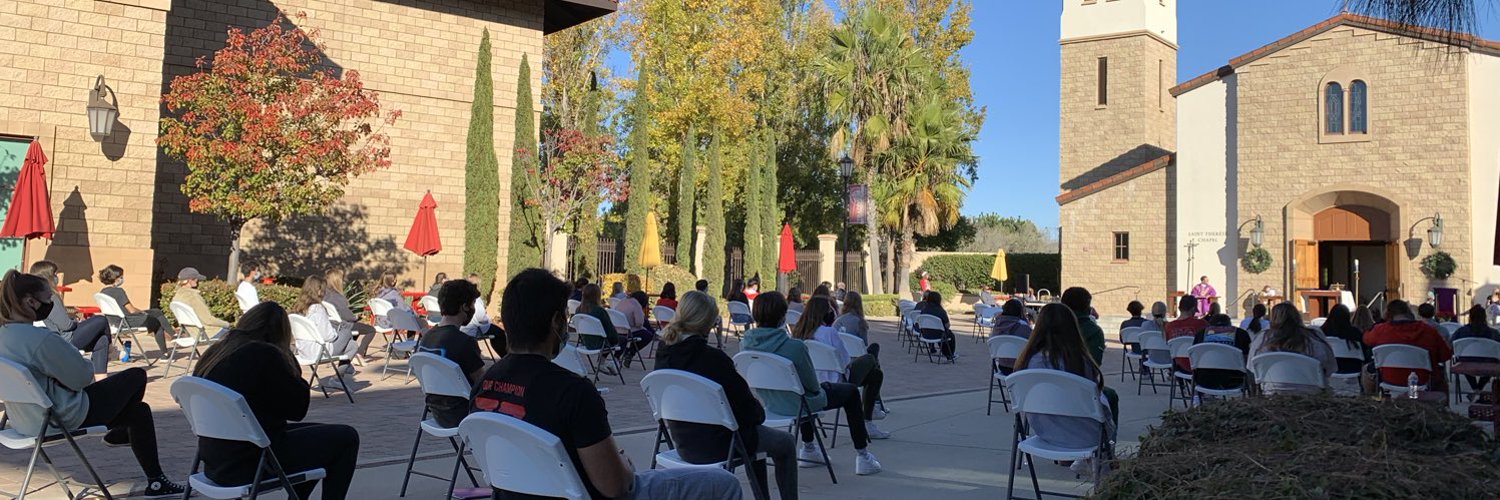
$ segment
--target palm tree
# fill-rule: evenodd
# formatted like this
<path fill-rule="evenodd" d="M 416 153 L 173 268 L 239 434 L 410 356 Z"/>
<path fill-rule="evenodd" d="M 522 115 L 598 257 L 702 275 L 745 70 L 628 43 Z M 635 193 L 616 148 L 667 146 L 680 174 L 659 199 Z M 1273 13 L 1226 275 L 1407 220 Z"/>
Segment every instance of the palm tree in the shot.
<path fill-rule="evenodd" d="M 926 61 L 908 33 L 888 15 L 875 7 L 865 5 L 849 13 L 841 26 L 834 30 L 817 63 L 825 93 L 828 112 L 838 126 L 830 143 L 833 154 L 848 150 L 856 165 L 863 169 L 866 184 L 875 186 L 878 169 L 872 158 L 888 149 L 894 140 L 905 134 L 906 111 L 921 75 L 926 73 Z M 879 244 L 879 226 L 872 217 L 867 227 L 873 279 L 872 290 L 883 290 L 875 252 Z"/>
<path fill-rule="evenodd" d="M 957 223 L 966 191 L 973 181 L 964 175 L 964 167 L 975 162 L 971 147 L 972 138 L 966 131 L 963 117 L 953 101 L 944 98 L 941 82 L 934 80 L 911 113 L 908 133 L 896 141 L 880 159 L 888 171 L 879 190 L 884 199 L 882 215 L 887 226 L 896 229 L 900 248 L 899 271 L 892 280 L 901 285 L 908 282 L 915 250 L 915 235 L 932 235 Z"/>
<path fill-rule="evenodd" d="M 1346 9 L 1394 21 L 1408 26 L 1433 27 L 1455 33 L 1475 33 L 1477 27 L 1476 0 L 1343 0 Z"/>

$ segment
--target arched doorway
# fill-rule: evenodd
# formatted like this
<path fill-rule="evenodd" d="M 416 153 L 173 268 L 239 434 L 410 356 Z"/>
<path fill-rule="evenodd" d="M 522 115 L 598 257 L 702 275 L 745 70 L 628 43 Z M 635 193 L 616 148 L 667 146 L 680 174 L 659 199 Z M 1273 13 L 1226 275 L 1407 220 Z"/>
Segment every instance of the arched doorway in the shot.
<path fill-rule="evenodd" d="M 1401 285 L 1403 259 L 1400 250 L 1401 205 L 1390 196 L 1365 186 L 1333 186 L 1301 197 L 1287 206 L 1288 263 L 1288 280 L 1295 295 L 1301 297 L 1313 291 L 1326 291 L 1339 287 L 1352 292 L 1357 303 L 1367 303 L 1383 292 L 1389 297 L 1397 295 Z"/>

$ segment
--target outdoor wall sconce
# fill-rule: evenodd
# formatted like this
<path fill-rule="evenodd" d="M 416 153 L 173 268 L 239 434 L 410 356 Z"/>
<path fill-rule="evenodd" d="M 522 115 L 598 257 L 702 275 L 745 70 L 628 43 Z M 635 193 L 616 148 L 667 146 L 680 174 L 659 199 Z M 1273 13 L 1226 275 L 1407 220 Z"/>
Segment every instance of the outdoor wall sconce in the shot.
<path fill-rule="evenodd" d="M 1431 247 L 1435 249 L 1440 247 L 1443 241 L 1444 227 L 1444 222 L 1441 213 L 1437 213 L 1433 216 L 1424 218 L 1415 222 L 1409 230 L 1409 238 L 1414 238 L 1415 227 L 1425 221 L 1432 220 L 1432 225 L 1427 231 L 1427 240 Z"/>
<path fill-rule="evenodd" d="M 120 115 L 115 102 L 115 96 L 113 90 L 107 86 L 102 75 L 97 77 L 95 88 L 91 90 L 87 110 L 90 135 L 96 140 L 101 141 L 112 135 L 114 125 Z"/>
<path fill-rule="evenodd" d="M 1263 221 L 1260 215 L 1256 215 L 1254 219 L 1242 223 L 1237 229 L 1243 229 L 1245 225 L 1253 224 L 1250 233 L 1250 243 L 1256 248 L 1261 247 L 1264 241 L 1264 226 Z"/>

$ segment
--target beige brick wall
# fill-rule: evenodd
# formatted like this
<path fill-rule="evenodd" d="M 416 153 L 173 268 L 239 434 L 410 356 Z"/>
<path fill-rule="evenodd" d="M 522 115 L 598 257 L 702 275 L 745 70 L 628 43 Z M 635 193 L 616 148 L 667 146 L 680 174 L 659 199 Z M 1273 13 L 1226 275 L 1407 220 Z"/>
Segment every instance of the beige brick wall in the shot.
<path fill-rule="evenodd" d="M 39 138 L 50 161 L 46 168 L 58 231 L 52 244 L 33 243 L 30 260 L 46 258 L 58 261 L 75 292 L 67 297 L 69 305 L 93 305 L 89 296 L 98 288 L 93 271 L 112 263 L 127 269 L 127 291 L 145 309 L 152 282 L 153 258 L 150 249 L 159 95 L 167 2 L 137 0 L 118 3 L 92 0 L 7 0 L 0 3 L 0 134 Z M 115 91 L 120 114 L 114 135 L 101 143 L 89 137 L 85 111 L 90 91 L 100 74 Z"/>
<path fill-rule="evenodd" d="M 1141 146 L 1150 145 L 1170 151 L 1175 148 L 1176 102 L 1167 91 L 1176 81 L 1176 48 L 1144 33 L 1113 38 L 1063 42 L 1062 48 L 1060 158 L 1060 178 L 1065 190 L 1074 189 L 1159 156 L 1140 150 Z M 1099 57 L 1108 57 L 1108 105 L 1098 106 L 1098 61 Z"/>
<path fill-rule="evenodd" d="M 1470 194 L 1464 183 L 1469 174 L 1466 58 L 1449 47 L 1356 28 L 1342 26 L 1238 69 L 1239 183 L 1239 214 L 1244 219 L 1259 214 L 1266 218 L 1265 245 L 1276 259 L 1271 271 L 1258 275 L 1242 274 L 1241 287 L 1287 286 L 1287 228 L 1281 222 L 1290 202 L 1337 185 L 1387 194 L 1401 205 L 1398 238 L 1405 239 L 1414 221 L 1440 211 L 1447 221 L 1443 248 L 1461 262 L 1471 262 Z M 1317 97 L 1321 78 L 1332 70 L 1351 66 L 1370 86 L 1371 141 L 1319 145 Z M 1422 300 L 1431 284 L 1416 266 L 1432 250 L 1424 244 L 1420 254 L 1410 259 L 1401 251 L 1401 274 L 1406 299 Z M 1469 277 L 1473 271 L 1462 265 L 1450 284 Z M 1419 237 L 1425 236 L 1426 222 L 1415 229 Z"/>
<path fill-rule="evenodd" d="M 1169 291 L 1168 263 L 1173 261 L 1169 239 L 1173 211 L 1169 205 L 1171 184 L 1169 166 L 1150 173 L 1061 207 L 1063 287 L 1082 286 L 1095 293 L 1095 307 L 1103 315 L 1124 314 L 1125 306 L 1132 300 L 1140 300 L 1149 306 L 1151 302 L 1164 299 Z M 1113 232 L 1129 232 L 1130 238 L 1130 258 L 1128 262 L 1116 262 L 1113 258 Z"/>
<path fill-rule="evenodd" d="M 536 89 L 540 88 L 542 0 L 510 1 L 411 2 L 308 0 L 240 0 L 236 2 L 178 2 L 170 16 L 167 29 L 166 78 L 191 71 L 192 60 L 222 46 L 227 25 L 254 28 L 266 24 L 278 8 L 289 13 L 306 12 L 307 18 L 296 21 L 301 28 L 320 30 L 328 63 L 345 71 L 357 70 L 368 88 L 379 92 L 383 108 L 401 110 L 403 115 L 396 125 L 385 130 L 391 135 L 393 168 L 356 178 L 338 210 L 340 214 L 360 213 L 341 231 L 337 224 L 324 222 L 312 228 L 290 225 L 277 231 L 300 232 L 334 231 L 323 241 L 346 241 L 367 252 L 355 271 L 399 270 L 414 282 L 423 279 L 422 259 L 400 248 L 423 194 L 430 189 L 436 200 L 443 251 L 429 260 L 428 273 L 460 274 L 463 253 L 465 145 L 477 50 L 482 28 L 489 28 L 493 47 L 495 146 L 501 168 L 501 199 L 508 199 L 509 169 L 513 148 L 516 78 L 522 53 L 527 55 L 532 66 L 534 109 L 540 109 Z M 169 181 L 159 188 L 158 212 L 174 215 L 156 231 L 158 250 L 222 273 L 228 232 L 208 218 L 186 214 L 186 201 Z M 182 174 L 182 166 L 174 162 L 162 161 L 163 181 Z M 253 226 L 242 239 L 248 248 L 265 239 Z M 350 255 L 328 262 L 348 265 L 356 256 Z M 508 220 L 509 205 L 501 203 L 500 220 Z M 499 258 L 503 263 L 507 245 L 502 237 Z"/>

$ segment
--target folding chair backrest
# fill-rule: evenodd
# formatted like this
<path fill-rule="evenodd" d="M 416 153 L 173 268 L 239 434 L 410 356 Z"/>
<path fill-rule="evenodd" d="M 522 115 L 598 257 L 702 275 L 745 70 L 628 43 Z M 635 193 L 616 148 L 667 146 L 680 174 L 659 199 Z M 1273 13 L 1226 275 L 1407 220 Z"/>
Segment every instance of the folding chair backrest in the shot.
<path fill-rule="evenodd" d="M 1013 360 L 1017 359 L 1028 341 L 1028 339 L 1012 335 L 1001 335 L 992 337 L 986 341 L 991 359 L 1009 359 Z"/>
<path fill-rule="evenodd" d="M 1309 326 L 1319 328 L 1326 322 L 1326 318 L 1321 317 L 1319 318 L 1314 318 L 1309 322 Z"/>
<path fill-rule="evenodd" d="M 1373 360 L 1375 368 L 1395 368 L 1425 370 L 1431 370 L 1431 365 L 1428 350 L 1419 347 L 1403 344 L 1388 344 L 1373 347 Z"/>
<path fill-rule="evenodd" d="M 857 356 L 862 355 L 867 352 L 868 348 L 865 341 L 856 335 L 840 332 L 839 337 L 844 344 L 847 351 L 851 356 Z"/>
<path fill-rule="evenodd" d="M 1190 346 L 1186 353 L 1190 361 L 1190 365 L 1194 370 L 1209 369 L 1243 371 L 1245 368 L 1244 353 L 1236 347 L 1223 344 L 1211 343 L 1204 343 Z"/>
<path fill-rule="evenodd" d="M 617 331 L 621 333 L 630 333 L 631 326 L 628 317 L 621 311 L 612 308 L 607 310 L 611 322 Z"/>
<path fill-rule="evenodd" d="M 577 308 L 581 305 L 580 301 L 571 299 L 567 301 L 567 315 L 571 316 L 576 313 Z"/>
<path fill-rule="evenodd" d="M 1168 350 L 1170 351 L 1173 358 L 1188 358 L 1188 351 L 1193 345 L 1194 338 L 1189 336 L 1180 336 L 1167 341 Z"/>
<path fill-rule="evenodd" d="M 1321 364 L 1318 360 L 1302 354 L 1287 352 L 1267 352 L 1252 357 L 1249 363 L 1249 367 L 1254 374 L 1255 381 L 1262 384 L 1269 383 L 1290 384 L 1323 387 L 1326 382 L 1323 376 Z"/>
<path fill-rule="evenodd" d="M 183 410 L 195 436 L 250 443 L 261 448 L 269 447 L 271 443 L 242 395 L 210 380 L 193 376 L 185 376 L 175 380 L 170 389 L 171 395 Z"/>
<path fill-rule="evenodd" d="M 1445 339 L 1451 339 L 1452 337 L 1463 325 L 1462 324 L 1450 322 L 1439 323 L 1439 332 L 1442 333 Z"/>
<path fill-rule="evenodd" d="M 378 298 L 373 298 L 368 301 L 372 314 L 379 317 L 387 317 L 390 311 L 394 309 L 394 305 L 387 300 Z"/>
<path fill-rule="evenodd" d="M 904 313 L 905 312 L 915 308 L 916 304 L 914 301 L 902 299 L 903 300 L 898 301 L 898 310 Z"/>
<path fill-rule="evenodd" d="M 178 324 L 184 327 L 191 327 L 200 329 L 204 329 L 204 324 L 191 307 L 184 303 L 176 301 L 169 302 L 169 309 L 177 320 Z"/>
<path fill-rule="evenodd" d="M 844 368 L 839 359 L 836 348 L 828 344 L 814 340 L 804 340 L 803 342 L 807 349 L 815 371 L 835 373 L 844 373 Z"/>
<path fill-rule="evenodd" d="M 794 325 L 799 321 L 802 315 L 801 311 L 792 310 L 788 310 L 784 318 L 784 324 L 789 326 Z"/>
<path fill-rule="evenodd" d="M 902 314 L 903 324 L 914 329 L 916 326 L 916 318 L 922 314 L 914 309 L 903 310 Z"/>
<path fill-rule="evenodd" d="M 803 394 L 803 387 L 793 364 L 790 360 L 772 353 L 748 351 L 742 351 L 735 355 L 733 359 L 738 373 L 743 377 L 751 388 L 758 389 L 788 391 L 799 395 Z"/>
<path fill-rule="evenodd" d="M 325 301 L 319 303 L 324 309 L 329 318 L 330 322 L 334 324 L 338 324 L 343 323 L 342 316 L 338 313 L 339 309 L 335 307 L 332 303 Z"/>
<path fill-rule="evenodd" d="M 605 332 L 601 321 L 591 315 L 585 314 L 575 314 L 569 321 L 575 332 L 582 336 L 589 336 L 609 338 L 609 332 Z"/>
<path fill-rule="evenodd" d="M 9 403 L 37 405 L 45 409 L 51 407 L 53 403 L 47 395 L 41 390 L 31 372 L 28 368 L 10 359 L 0 358 L 0 400 Z"/>
<path fill-rule="evenodd" d="M 1169 346 L 1165 340 L 1163 332 L 1151 330 L 1140 332 L 1138 339 L 1143 350 L 1170 350 Z"/>
<path fill-rule="evenodd" d="M 1006 378 L 1005 384 L 1012 392 L 1015 407 L 1020 413 L 1081 417 L 1091 418 L 1102 423 L 1108 416 L 1100 402 L 1097 382 L 1062 370 L 1046 369 L 1025 369 L 1014 372 Z"/>
<path fill-rule="evenodd" d="M 576 346 L 570 345 L 564 345 L 558 355 L 552 361 L 559 366 L 563 367 L 581 376 L 587 375 L 587 371 L 584 366 Z"/>
<path fill-rule="evenodd" d="M 1351 346 L 1349 341 L 1336 337 L 1332 337 L 1327 339 L 1335 358 L 1348 359 L 1357 359 L 1363 361 L 1364 356 L 1362 350 L 1356 346 Z"/>
<path fill-rule="evenodd" d="M 414 331 L 422 331 L 426 329 L 420 319 L 418 319 L 414 312 L 406 309 L 394 308 L 387 312 L 387 317 L 392 328 L 399 330 Z"/>
<path fill-rule="evenodd" d="M 736 301 L 729 301 L 727 305 L 728 312 L 732 315 L 738 315 L 751 316 L 752 312 L 748 304 Z"/>
<path fill-rule="evenodd" d="M 1120 342 L 1126 344 L 1136 344 L 1140 343 L 1140 336 L 1146 330 L 1141 327 L 1128 327 L 1120 330 Z"/>
<path fill-rule="evenodd" d="M 459 424 L 459 435 L 473 450 L 474 456 L 491 487 L 513 492 L 539 496 L 582 500 L 590 497 L 561 442 L 557 437 L 535 426 L 510 416 L 491 412 L 472 413 Z"/>
<path fill-rule="evenodd" d="M 646 394 L 655 418 L 674 421 L 723 426 L 732 431 L 738 430 L 738 424 L 721 385 L 697 374 L 681 370 L 659 369 L 649 373 L 641 380 L 640 385 Z"/>
<path fill-rule="evenodd" d="M 427 352 L 419 352 L 412 355 L 410 359 L 410 367 L 418 381 L 424 394 L 457 397 L 468 399 L 472 390 L 467 377 L 457 363 L 433 353 Z"/>
<path fill-rule="evenodd" d="M 652 316 L 659 322 L 672 322 L 675 318 L 675 310 L 665 306 L 655 306 L 652 310 Z"/>
<path fill-rule="evenodd" d="M 104 293 L 95 293 L 94 298 L 101 311 L 101 314 L 108 317 L 123 318 L 125 315 L 122 308 L 114 298 Z"/>
<path fill-rule="evenodd" d="M 419 300 L 422 307 L 430 314 L 441 314 L 440 310 L 441 308 L 437 297 L 433 295 L 424 295 Z"/>
<path fill-rule="evenodd" d="M 934 331 L 941 332 L 945 330 L 942 320 L 936 316 L 924 314 L 918 314 L 915 318 L 915 328 L 920 332 Z"/>
<path fill-rule="evenodd" d="M 1500 341 L 1484 338 L 1478 338 L 1472 337 L 1457 340 L 1453 342 L 1454 357 L 1477 358 L 1483 358 L 1494 359 L 1500 362 Z"/>

